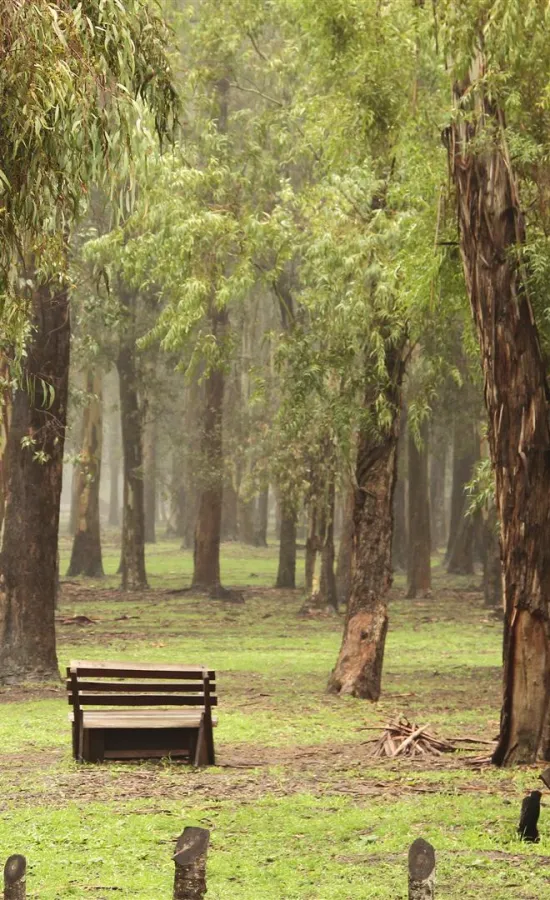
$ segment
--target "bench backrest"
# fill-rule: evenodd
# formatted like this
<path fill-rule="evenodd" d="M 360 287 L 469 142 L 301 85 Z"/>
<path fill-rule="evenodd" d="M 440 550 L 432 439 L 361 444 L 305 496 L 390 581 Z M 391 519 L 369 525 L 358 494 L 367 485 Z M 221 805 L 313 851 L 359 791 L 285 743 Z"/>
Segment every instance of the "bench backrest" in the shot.
<path fill-rule="evenodd" d="M 100 706 L 121 707 L 186 706 L 203 707 L 209 716 L 211 707 L 217 705 L 215 672 L 201 666 L 186 666 L 107 662 L 72 661 L 67 668 L 68 701 L 77 715 L 83 706 Z"/>

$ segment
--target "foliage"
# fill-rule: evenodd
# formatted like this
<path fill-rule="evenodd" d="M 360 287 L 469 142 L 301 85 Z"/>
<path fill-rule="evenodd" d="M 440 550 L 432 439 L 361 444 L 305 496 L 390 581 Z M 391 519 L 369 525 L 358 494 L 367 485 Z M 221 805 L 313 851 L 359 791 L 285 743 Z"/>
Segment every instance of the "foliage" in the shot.
<path fill-rule="evenodd" d="M 147 0 L 134 0 L 123 4 L 115 0 L 88 0 L 82 3 L 54 3 L 47 0 L 2 0 L 0 7 L 2 30 L 0 37 L 0 229 L 0 295 L 10 291 L 16 253 L 21 259 L 43 255 L 50 235 L 63 235 L 79 211 L 91 182 L 118 183 L 121 173 L 130 174 L 133 134 L 143 115 L 144 105 L 152 108 L 159 136 L 169 132 L 176 102 L 168 54 L 169 36 L 166 26 Z M 18 307 L 4 297 L 0 311 L 9 338 L 21 336 L 21 318 Z"/>

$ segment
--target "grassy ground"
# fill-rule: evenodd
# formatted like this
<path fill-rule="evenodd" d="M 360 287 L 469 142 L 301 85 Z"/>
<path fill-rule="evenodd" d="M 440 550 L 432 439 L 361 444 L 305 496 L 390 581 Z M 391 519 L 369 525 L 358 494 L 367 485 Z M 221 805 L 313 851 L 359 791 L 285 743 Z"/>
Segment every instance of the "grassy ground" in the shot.
<path fill-rule="evenodd" d="M 171 900 L 173 842 L 186 824 L 211 828 L 208 897 L 217 900 L 349 900 L 406 898 L 406 854 L 411 841 L 420 835 L 433 842 L 438 854 L 438 899 L 533 900 L 550 896 L 550 828 L 543 809 L 539 846 L 519 844 L 515 832 L 523 791 L 537 786 L 537 770 L 500 771 L 467 765 L 465 755 L 385 763 L 369 759 L 369 741 L 391 717 L 402 713 L 446 737 L 474 736 L 490 740 L 498 731 L 501 625 L 483 610 L 475 579 L 449 581 L 436 567 L 433 598 L 406 602 L 397 578 L 386 655 L 383 699 L 377 705 L 327 696 L 323 689 L 339 648 L 342 626 L 340 617 L 299 617 L 302 593 L 271 591 L 276 565 L 276 551 L 224 546 L 222 576 L 227 585 L 245 587 L 245 604 L 237 605 L 168 592 L 188 584 L 192 559 L 170 542 L 149 549 L 148 562 L 152 592 L 127 596 L 116 591 L 117 547 L 106 548 L 107 579 L 94 584 L 65 582 L 59 616 L 59 657 L 62 667 L 72 657 L 207 663 L 219 672 L 219 724 L 215 734 L 219 766 L 198 771 L 173 763 L 77 765 L 71 761 L 66 701 L 62 688 L 1 688 L 0 851 L 4 858 L 12 852 L 24 852 L 30 861 L 29 898 L 48 900 L 125 898 Z M 94 623 L 84 627 L 62 623 L 75 614 L 86 614 Z M 62 568 L 66 568 L 68 546 L 62 546 Z"/>

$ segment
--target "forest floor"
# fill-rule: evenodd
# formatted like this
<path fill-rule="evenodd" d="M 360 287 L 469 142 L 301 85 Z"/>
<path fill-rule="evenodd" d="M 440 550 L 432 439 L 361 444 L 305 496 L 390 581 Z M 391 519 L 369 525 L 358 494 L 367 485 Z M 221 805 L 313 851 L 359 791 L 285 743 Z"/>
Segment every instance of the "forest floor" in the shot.
<path fill-rule="evenodd" d="M 339 649 L 343 618 L 335 615 L 299 616 L 303 592 L 273 591 L 277 549 L 257 550 L 229 544 L 223 547 L 222 577 L 226 585 L 244 590 L 242 605 L 169 592 L 189 584 L 191 557 L 171 541 L 148 547 L 151 591 L 125 595 L 116 590 L 118 553 L 114 542 L 105 547 L 106 578 L 97 582 L 65 581 L 58 613 L 60 667 L 73 658 L 205 663 L 219 672 L 219 724 L 215 732 L 218 766 L 198 771 L 174 762 L 82 765 L 72 762 L 66 697 L 63 686 L 0 688 L 0 851 L 3 858 L 18 851 L 28 856 L 28 900 L 106 899 L 171 900 L 174 841 L 187 824 L 210 828 L 208 900 L 398 900 L 407 896 L 406 858 L 409 845 L 419 835 L 432 842 L 437 851 L 437 900 L 539 900 L 550 895 L 550 810 L 542 809 L 540 845 L 520 844 L 515 833 L 524 790 L 540 787 L 537 768 L 500 771 L 489 766 L 472 767 L 463 753 L 423 759 L 377 760 L 369 758 L 369 743 L 390 719 L 401 714 L 446 738 L 474 737 L 491 741 L 499 729 L 501 623 L 483 608 L 478 577 L 449 579 L 436 562 L 432 597 L 406 602 L 399 576 L 392 597 L 382 699 L 378 704 L 326 695 L 324 686 Z M 76 614 L 93 620 L 85 626 L 70 622 Z M 62 546 L 62 570 L 66 570 L 68 543 Z"/>

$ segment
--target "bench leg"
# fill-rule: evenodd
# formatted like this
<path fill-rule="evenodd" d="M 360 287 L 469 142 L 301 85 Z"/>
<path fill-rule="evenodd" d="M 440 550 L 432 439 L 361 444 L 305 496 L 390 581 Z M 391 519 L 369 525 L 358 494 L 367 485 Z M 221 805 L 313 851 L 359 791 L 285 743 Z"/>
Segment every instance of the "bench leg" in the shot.
<path fill-rule="evenodd" d="M 208 758 L 205 723 L 204 713 L 201 718 L 200 726 L 199 726 L 195 753 L 194 764 L 196 767 L 206 765 L 208 764 Z"/>
<path fill-rule="evenodd" d="M 105 734 L 103 729 L 83 729 L 81 741 L 81 753 L 80 757 L 82 761 L 91 762 L 103 762 L 105 749 Z"/>

